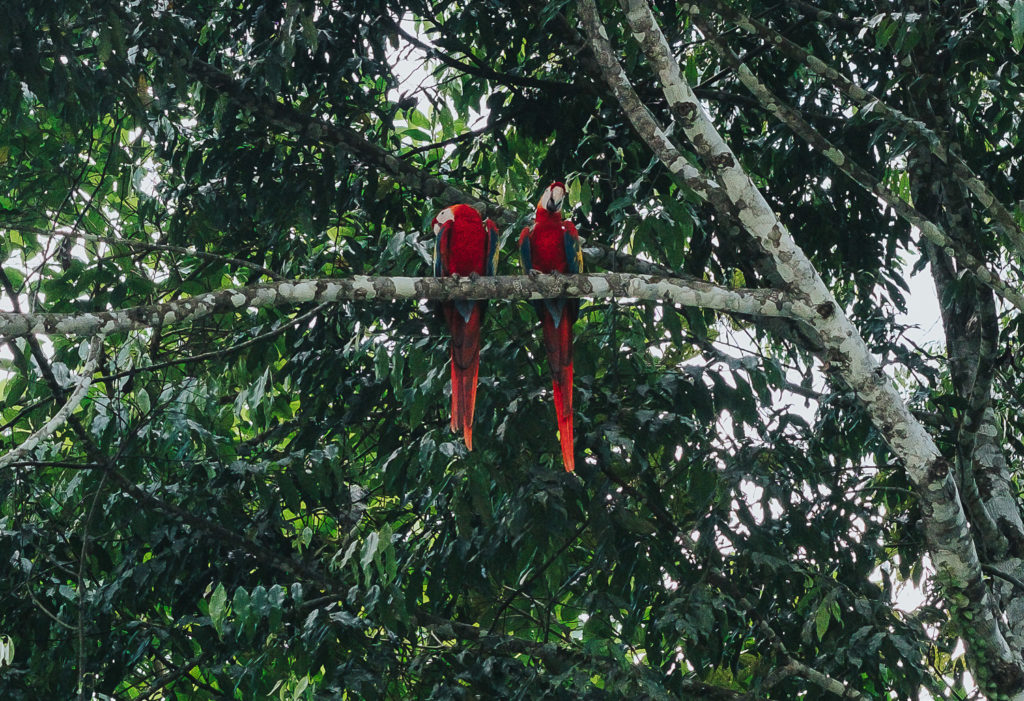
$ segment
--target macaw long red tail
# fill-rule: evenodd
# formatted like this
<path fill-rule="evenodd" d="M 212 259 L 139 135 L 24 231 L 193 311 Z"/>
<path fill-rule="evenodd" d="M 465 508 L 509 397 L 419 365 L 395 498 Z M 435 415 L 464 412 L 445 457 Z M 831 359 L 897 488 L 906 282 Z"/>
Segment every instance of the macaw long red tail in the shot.
<path fill-rule="evenodd" d="M 543 309 L 540 314 L 545 348 L 552 374 L 554 399 L 563 460 L 566 471 L 574 471 L 574 463 L 573 404 L 572 400 L 573 382 L 573 324 L 576 315 L 574 309 L 569 309 L 567 304 L 559 325 L 555 326 L 555 321 L 548 309 Z"/>
<path fill-rule="evenodd" d="M 451 363 L 452 407 L 451 430 L 456 433 L 462 430 L 468 451 L 472 449 L 472 428 L 478 379 L 482 321 L 485 304 L 475 303 L 468 321 L 459 313 L 453 304 L 445 304 L 443 309 L 451 331 Z"/>

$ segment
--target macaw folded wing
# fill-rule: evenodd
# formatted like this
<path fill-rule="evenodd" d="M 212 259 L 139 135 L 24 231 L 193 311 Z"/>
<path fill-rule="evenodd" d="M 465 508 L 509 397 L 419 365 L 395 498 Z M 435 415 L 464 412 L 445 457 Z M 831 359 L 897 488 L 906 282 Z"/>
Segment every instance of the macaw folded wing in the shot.
<path fill-rule="evenodd" d="M 494 275 L 497 258 L 497 228 L 491 220 L 482 221 L 480 214 L 468 205 L 458 204 L 440 211 L 431 223 L 435 238 L 434 261 L 434 276 L 467 275 Z M 472 450 L 472 429 L 478 380 L 482 324 L 488 302 L 460 300 L 440 303 L 442 313 L 451 332 L 452 431 L 456 433 L 462 430 L 467 449 Z"/>
<path fill-rule="evenodd" d="M 573 375 L 573 325 L 578 317 L 579 299 L 547 299 L 533 302 L 541 322 L 544 347 L 552 373 L 553 391 L 563 462 L 567 471 L 573 471 L 575 466 L 574 449 L 572 393 Z M 582 250 L 578 233 L 572 222 L 563 219 L 562 210 L 566 195 L 564 183 L 554 182 L 546 188 L 538 204 L 533 226 L 523 229 L 519 242 L 522 265 L 525 272 L 576 274 L 582 272 Z"/>

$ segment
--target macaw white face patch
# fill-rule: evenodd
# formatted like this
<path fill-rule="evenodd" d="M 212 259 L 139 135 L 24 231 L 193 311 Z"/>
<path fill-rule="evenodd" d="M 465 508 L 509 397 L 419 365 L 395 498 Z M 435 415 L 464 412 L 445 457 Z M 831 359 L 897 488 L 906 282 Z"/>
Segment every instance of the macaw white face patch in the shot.
<path fill-rule="evenodd" d="M 559 207 L 565 195 L 565 191 L 563 187 L 559 185 L 553 185 L 546 188 L 539 203 L 541 207 L 550 211 Z"/>
<path fill-rule="evenodd" d="M 446 223 L 454 220 L 455 216 L 451 206 L 438 213 L 433 222 L 433 231 L 436 236 L 439 233 L 442 226 Z"/>

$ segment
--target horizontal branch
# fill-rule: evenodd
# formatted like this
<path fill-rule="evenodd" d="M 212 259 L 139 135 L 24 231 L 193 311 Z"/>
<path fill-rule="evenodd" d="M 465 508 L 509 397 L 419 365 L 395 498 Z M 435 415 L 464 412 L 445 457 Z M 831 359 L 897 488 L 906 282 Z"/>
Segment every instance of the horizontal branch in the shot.
<path fill-rule="evenodd" d="M 120 246 L 147 251 L 169 252 L 201 258 L 233 266 L 247 268 L 275 280 L 285 279 L 282 275 L 255 262 L 205 251 L 190 247 L 178 246 L 122 237 L 96 235 L 67 229 L 45 229 L 9 222 L 0 224 L 0 228 L 22 232 L 29 232 L 36 235 L 52 237 L 64 237 L 78 239 L 89 242 L 106 244 L 110 246 Z"/>
<path fill-rule="evenodd" d="M 80 335 L 105 334 L 190 321 L 214 314 L 236 312 L 252 308 L 283 308 L 305 303 L 327 303 L 345 301 L 419 299 L 435 300 L 480 299 L 526 300 L 559 297 L 650 300 L 736 313 L 772 317 L 807 318 L 815 312 L 805 304 L 793 300 L 781 291 L 745 288 L 731 289 L 699 281 L 665 277 L 618 274 L 596 275 L 533 275 L 453 278 L 360 276 L 289 281 L 218 290 L 181 300 L 120 310 L 67 314 L 45 313 L 0 313 L 0 336 L 15 337 L 33 334 L 56 335 Z"/>

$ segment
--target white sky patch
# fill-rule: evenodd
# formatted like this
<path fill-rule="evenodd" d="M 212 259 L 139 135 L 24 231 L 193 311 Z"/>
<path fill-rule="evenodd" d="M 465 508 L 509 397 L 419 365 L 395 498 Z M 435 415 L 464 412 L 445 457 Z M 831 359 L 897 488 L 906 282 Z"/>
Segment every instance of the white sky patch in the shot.
<path fill-rule="evenodd" d="M 434 74 L 439 62 L 428 57 L 425 51 L 417 46 L 404 42 L 400 47 L 392 50 L 387 56 L 398 85 L 387 93 L 387 99 L 395 104 L 407 96 L 416 100 L 418 110 L 429 116 L 435 102 L 447 102 L 446 98 L 438 94 L 439 84 Z M 408 12 L 400 20 L 400 27 L 407 33 L 416 37 L 419 41 L 432 46 L 430 35 L 422 30 Z M 470 109 L 469 114 L 462 115 L 468 130 L 476 129 L 485 124 L 491 111 L 482 103 L 479 110 Z M 409 127 L 408 122 L 398 116 L 393 124 L 397 127 Z"/>
<path fill-rule="evenodd" d="M 908 310 L 906 314 L 898 313 L 895 320 L 899 323 L 912 325 L 905 336 L 925 349 L 934 346 L 942 349 L 944 338 L 939 303 L 933 281 L 926 270 L 911 276 L 912 264 L 907 264 L 902 272 L 903 277 L 911 291 L 906 296 Z"/>

